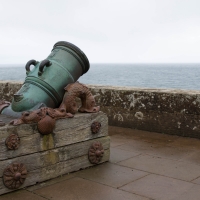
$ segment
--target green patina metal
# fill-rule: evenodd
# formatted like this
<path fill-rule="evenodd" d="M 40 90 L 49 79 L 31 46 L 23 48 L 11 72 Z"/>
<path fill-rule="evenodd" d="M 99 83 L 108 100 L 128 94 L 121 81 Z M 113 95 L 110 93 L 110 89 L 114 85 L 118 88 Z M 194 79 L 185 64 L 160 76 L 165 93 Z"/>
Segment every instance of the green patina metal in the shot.
<path fill-rule="evenodd" d="M 3 110 L 2 113 L 7 115 L 16 116 L 21 115 L 21 112 L 29 110 L 33 110 L 45 106 L 53 108 L 59 107 L 62 101 L 65 92 L 64 87 L 66 87 L 69 83 L 73 83 L 77 81 L 79 77 L 85 73 L 89 70 L 89 62 L 86 56 L 79 48 L 72 44 L 67 42 L 62 41 L 56 43 L 53 48 L 51 54 L 44 60 L 40 62 L 34 60 L 30 60 L 26 65 L 26 72 L 27 76 L 23 85 L 19 91 L 15 94 L 13 99 L 11 105 Z M 35 67 L 31 70 L 29 69 L 32 64 Z"/>

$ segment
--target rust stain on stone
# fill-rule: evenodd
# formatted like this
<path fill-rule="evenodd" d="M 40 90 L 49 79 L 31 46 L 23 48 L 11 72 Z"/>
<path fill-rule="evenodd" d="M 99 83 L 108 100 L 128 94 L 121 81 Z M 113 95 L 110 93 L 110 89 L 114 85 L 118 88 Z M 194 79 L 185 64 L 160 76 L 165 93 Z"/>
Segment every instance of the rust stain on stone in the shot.
<path fill-rule="evenodd" d="M 49 153 L 45 154 L 43 158 L 44 160 L 45 165 L 52 165 L 57 163 L 58 161 L 59 163 L 59 157 L 57 152 L 50 151 L 51 152 L 47 152 Z"/>
<path fill-rule="evenodd" d="M 42 136 L 42 150 L 46 150 L 54 148 L 54 139 L 52 134 L 50 134 Z"/>

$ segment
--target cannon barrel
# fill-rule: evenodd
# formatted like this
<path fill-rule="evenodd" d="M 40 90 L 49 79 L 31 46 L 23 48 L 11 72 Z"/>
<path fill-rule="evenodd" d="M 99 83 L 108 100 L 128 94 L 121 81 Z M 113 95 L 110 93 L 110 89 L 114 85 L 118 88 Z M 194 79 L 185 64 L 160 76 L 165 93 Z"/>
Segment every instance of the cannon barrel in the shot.
<path fill-rule="evenodd" d="M 23 84 L 19 91 L 14 95 L 12 102 L 10 106 L 3 109 L 2 114 L 13 116 L 20 116 L 21 112 L 29 110 L 34 110 L 44 106 L 54 108 L 59 107 L 62 101 L 65 91 L 64 89 L 68 84 L 76 82 L 78 78 L 88 71 L 90 66 L 89 61 L 85 54 L 76 46 L 68 42 L 60 41 L 55 44 L 49 56 L 45 59 L 39 62 L 35 60 L 28 61 L 25 67 L 27 75 Z M 34 66 L 32 70 L 29 69 L 32 64 Z"/>

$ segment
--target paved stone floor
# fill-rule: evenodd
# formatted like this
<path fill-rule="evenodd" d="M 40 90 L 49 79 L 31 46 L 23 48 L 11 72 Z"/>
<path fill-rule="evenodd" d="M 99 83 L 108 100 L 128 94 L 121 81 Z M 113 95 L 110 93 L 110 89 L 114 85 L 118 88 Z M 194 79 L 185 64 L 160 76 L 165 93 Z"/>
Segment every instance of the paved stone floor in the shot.
<path fill-rule="evenodd" d="M 109 127 L 109 133 L 111 137 L 111 152 L 110 161 L 106 163 L 70 174 L 42 183 L 11 193 L 0 196 L 0 200 L 84 200 L 145 200 L 156 199 L 167 200 L 200 200 L 200 139 L 185 138 L 156 133 L 134 130 L 126 128 L 113 127 Z"/>

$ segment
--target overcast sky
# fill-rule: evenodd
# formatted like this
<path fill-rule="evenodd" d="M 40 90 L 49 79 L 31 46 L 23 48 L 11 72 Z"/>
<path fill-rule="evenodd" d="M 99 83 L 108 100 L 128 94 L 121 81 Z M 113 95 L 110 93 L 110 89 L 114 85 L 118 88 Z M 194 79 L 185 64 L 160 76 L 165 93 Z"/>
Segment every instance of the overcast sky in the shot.
<path fill-rule="evenodd" d="M 84 51 L 91 63 L 166 63 L 164 62 L 172 63 L 176 62 L 181 63 L 193 63 L 200 62 L 200 0 L 97 0 L 14 0 L 0 0 L 0 64 L 24 64 L 31 59 L 41 60 L 47 57 L 50 53 L 54 44 L 58 41 L 67 41 L 74 44 Z"/>

